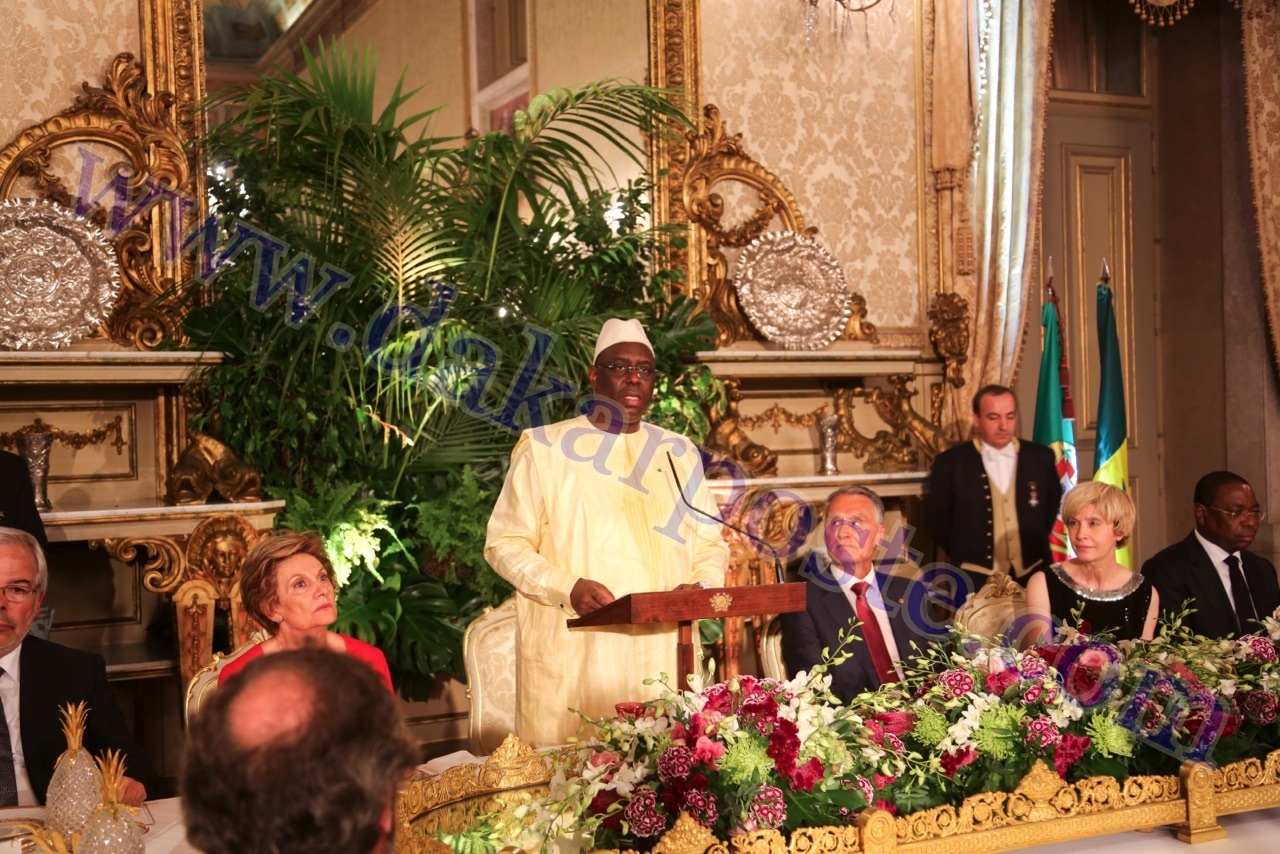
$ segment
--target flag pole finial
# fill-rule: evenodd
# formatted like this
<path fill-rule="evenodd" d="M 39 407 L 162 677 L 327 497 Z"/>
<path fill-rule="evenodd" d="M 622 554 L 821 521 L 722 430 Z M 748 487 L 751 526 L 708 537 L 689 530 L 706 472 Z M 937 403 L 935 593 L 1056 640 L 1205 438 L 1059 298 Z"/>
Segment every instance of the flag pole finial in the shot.
<path fill-rule="evenodd" d="M 1052 255 L 1048 256 L 1047 270 L 1047 274 L 1046 279 L 1051 283 L 1054 277 L 1053 259 Z"/>
<path fill-rule="evenodd" d="M 1111 274 L 1105 256 L 1102 260 L 1100 279 L 1103 283 L 1109 285 L 1111 277 Z"/>

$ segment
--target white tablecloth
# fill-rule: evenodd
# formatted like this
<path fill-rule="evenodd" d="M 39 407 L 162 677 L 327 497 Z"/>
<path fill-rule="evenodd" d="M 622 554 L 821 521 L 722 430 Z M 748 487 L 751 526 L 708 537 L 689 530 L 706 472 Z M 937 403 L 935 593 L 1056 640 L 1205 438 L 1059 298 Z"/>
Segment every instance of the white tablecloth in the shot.
<path fill-rule="evenodd" d="M 144 837 L 146 854 L 184 854 L 197 851 L 186 842 L 185 830 L 182 820 L 180 800 L 176 798 L 148 802 L 148 807 L 155 822 Z"/>

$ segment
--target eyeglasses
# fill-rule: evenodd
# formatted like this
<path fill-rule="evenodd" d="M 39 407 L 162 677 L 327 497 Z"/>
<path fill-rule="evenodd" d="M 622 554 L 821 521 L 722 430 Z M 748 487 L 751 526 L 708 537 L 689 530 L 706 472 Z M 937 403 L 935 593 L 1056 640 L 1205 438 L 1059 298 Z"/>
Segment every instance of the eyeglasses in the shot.
<path fill-rule="evenodd" d="M 1208 508 L 1224 515 L 1233 520 L 1239 519 L 1242 517 L 1247 517 L 1259 522 L 1266 518 L 1266 511 L 1261 508 L 1257 508 L 1245 510 L 1229 510 L 1209 505 Z"/>
<path fill-rule="evenodd" d="M 612 376 L 618 378 L 623 378 L 632 373 L 641 380 L 650 380 L 655 378 L 658 373 L 654 366 L 645 364 L 637 365 L 630 365 L 615 363 L 597 366 Z"/>
<path fill-rule="evenodd" d="M 22 604 L 29 600 L 35 591 L 32 587 L 17 585 L 0 586 L 0 590 L 7 601 L 16 604 Z"/>

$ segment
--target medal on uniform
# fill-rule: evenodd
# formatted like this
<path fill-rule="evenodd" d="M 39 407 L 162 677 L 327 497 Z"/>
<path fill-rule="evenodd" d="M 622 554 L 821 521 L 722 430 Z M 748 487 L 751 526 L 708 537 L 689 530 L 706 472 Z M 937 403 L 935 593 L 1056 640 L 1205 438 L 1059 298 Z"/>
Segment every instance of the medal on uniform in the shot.
<path fill-rule="evenodd" d="M 1028 485 L 1030 493 L 1030 497 L 1028 503 L 1030 507 L 1037 507 L 1039 504 L 1037 489 L 1037 483 L 1029 480 Z"/>

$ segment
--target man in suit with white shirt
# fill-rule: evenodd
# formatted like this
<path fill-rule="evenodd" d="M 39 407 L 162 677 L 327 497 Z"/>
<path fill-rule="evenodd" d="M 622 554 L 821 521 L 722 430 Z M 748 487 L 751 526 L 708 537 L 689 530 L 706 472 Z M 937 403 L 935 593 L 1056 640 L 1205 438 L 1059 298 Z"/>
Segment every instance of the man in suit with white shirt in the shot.
<path fill-rule="evenodd" d="M 811 559 L 802 571 L 808 586 L 806 611 L 781 615 L 783 660 L 790 675 L 809 670 L 823 661 L 823 649 L 835 653 L 840 644 L 840 633 L 852 629 L 860 638 L 843 647 L 849 658 L 832 669 L 831 692 L 844 703 L 865 690 L 873 690 L 886 683 L 902 680 L 902 661 L 914 655 L 913 645 L 921 650 L 931 641 L 926 629 L 910 618 L 915 604 L 908 596 L 912 583 L 909 578 L 876 571 L 873 556 L 884 535 L 884 506 L 874 491 L 860 486 L 845 486 L 830 494 L 824 515 L 826 548 L 831 560 L 828 575 Z"/>
<path fill-rule="evenodd" d="M 1003 570 L 1015 579 L 1022 579 L 1035 568 L 1046 568 L 1054 561 L 1049 540 L 1061 503 L 1062 491 L 1054 452 L 1046 446 L 1017 438 L 1017 400 L 1011 388 L 989 384 L 978 391 L 973 398 L 973 439 L 943 452 L 935 459 L 928 483 L 925 521 L 934 540 L 974 593 L 994 570 Z M 956 605 L 962 604 L 964 597 L 957 592 Z"/>
<path fill-rule="evenodd" d="M 32 622 L 39 611 L 48 585 L 48 569 L 38 542 L 30 533 L 0 526 L 0 704 L 0 806 L 43 804 L 57 759 L 66 748 L 58 708 L 82 700 L 89 708 L 83 746 L 94 756 L 112 748 L 124 753 L 127 774 L 120 786 L 121 801 L 137 807 L 146 799 L 149 787 L 154 793 L 157 779 L 134 740 L 107 681 L 103 657 L 27 635 Z"/>
<path fill-rule="evenodd" d="M 1194 492 L 1195 528 L 1187 538 L 1161 551 L 1142 564 L 1142 574 L 1150 578 L 1158 591 L 1162 610 L 1168 614 L 1177 613 L 1187 603 L 1196 610 L 1185 622 L 1195 633 L 1213 638 L 1235 637 L 1262 631 L 1260 619 L 1272 615 L 1280 603 L 1280 588 L 1275 567 L 1267 560 L 1248 551 L 1265 515 L 1249 483 L 1242 477 L 1229 471 L 1215 471 L 1199 479 Z"/>

